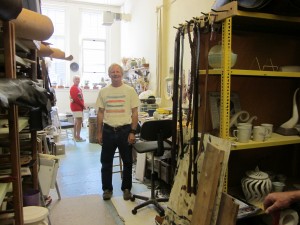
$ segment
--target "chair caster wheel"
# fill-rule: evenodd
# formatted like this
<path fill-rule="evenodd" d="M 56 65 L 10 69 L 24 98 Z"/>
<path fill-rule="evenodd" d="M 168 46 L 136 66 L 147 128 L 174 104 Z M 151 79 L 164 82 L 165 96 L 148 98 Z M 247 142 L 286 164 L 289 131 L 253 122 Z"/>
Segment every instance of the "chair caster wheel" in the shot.
<path fill-rule="evenodd" d="M 133 215 L 134 213 L 134 216 L 137 212 L 137 210 L 133 209 L 132 212 Z"/>
<path fill-rule="evenodd" d="M 135 197 L 133 195 L 130 200 L 133 202 L 134 200 L 135 202 Z"/>

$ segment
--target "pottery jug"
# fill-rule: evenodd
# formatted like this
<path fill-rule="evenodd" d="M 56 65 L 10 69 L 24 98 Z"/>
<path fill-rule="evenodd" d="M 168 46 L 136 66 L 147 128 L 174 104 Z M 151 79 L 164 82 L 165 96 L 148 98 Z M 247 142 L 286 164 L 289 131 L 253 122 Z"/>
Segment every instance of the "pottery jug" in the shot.
<path fill-rule="evenodd" d="M 255 170 L 249 171 L 246 172 L 246 176 L 241 180 L 242 185 L 242 189 L 246 199 L 249 203 L 262 202 L 267 194 L 270 193 L 270 192 L 272 188 L 272 184 L 271 179 L 270 179 L 268 174 L 259 170 L 257 167 Z"/>

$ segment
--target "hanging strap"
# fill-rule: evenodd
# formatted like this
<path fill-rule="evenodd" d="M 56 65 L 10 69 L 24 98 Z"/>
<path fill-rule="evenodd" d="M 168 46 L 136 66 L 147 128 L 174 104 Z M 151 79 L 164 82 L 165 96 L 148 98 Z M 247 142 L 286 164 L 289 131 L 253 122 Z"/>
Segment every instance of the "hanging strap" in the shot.
<path fill-rule="evenodd" d="M 199 97 L 198 99 L 199 93 L 199 80 L 200 72 L 199 74 L 200 66 L 200 25 L 197 21 L 197 23 L 195 23 L 193 31 L 195 39 L 195 61 L 196 59 L 195 66 L 195 85 L 196 83 L 194 90 L 194 111 L 195 109 L 194 118 L 194 139 L 193 143 L 194 149 L 193 160 L 194 158 L 193 165 L 194 169 L 193 178 L 193 193 L 196 194 L 197 190 L 198 183 L 197 178 L 197 161 L 195 160 L 197 156 L 198 152 L 198 105 Z"/>
<path fill-rule="evenodd" d="M 178 110 L 179 115 L 178 119 L 179 125 L 179 148 L 182 154 L 183 151 L 184 153 L 183 138 L 183 125 L 182 121 L 183 115 L 182 109 L 183 97 L 183 67 L 184 49 L 184 41 L 185 29 L 186 28 L 182 27 L 181 36 L 181 44 L 180 61 L 180 65 L 179 63 L 180 69 L 180 84 L 179 95 L 178 100 L 179 98 L 179 105 Z"/>
<path fill-rule="evenodd" d="M 172 116 L 173 123 L 172 126 L 173 126 L 172 131 L 173 131 L 172 138 L 172 152 L 171 156 L 172 164 L 172 171 L 174 175 L 175 173 L 176 164 L 177 148 L 177 118 L 178 112 L 177 114 L 178 102 L 178 91 L 179 71 L 180 51 L 180 46 L 181 28 L 177 28 L 177 31 L 175 39 L 174 54 L 174 71 L 173 90 L 173 94 L 172 101 L 173 99 Z"/>
<path fill-rule="evenodd" d="M 186 127 L 188 127 L 190 122 L 192 119 L 192 101 L 193 97 L 194 81 L 194 60 L 195 51 L 194 50 L 194 44 L 191 35 L 191 31 L 190 29 L 194 21 L 188 21 L 187 26 L 187 30 L 189 43 L 190 47 L 191 55 L 191 63 L 190 80 L 190 86 L 188 91 L 189 95 L 189 99 L 188 110 L 187 116 Z"/>

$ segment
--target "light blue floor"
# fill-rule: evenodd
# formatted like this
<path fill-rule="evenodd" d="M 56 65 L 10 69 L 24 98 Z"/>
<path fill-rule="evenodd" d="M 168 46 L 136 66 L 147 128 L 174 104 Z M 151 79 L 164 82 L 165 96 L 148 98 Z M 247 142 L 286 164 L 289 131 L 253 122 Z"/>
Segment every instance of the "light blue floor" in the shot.
<path fill-rule="evenodd" d="M 57 180 L 61 196 L 63 198 L 73 197 L 87 195 L 98 194 L 102 196 L 102 190 L 100 169 L 101 169 L 100 159 L 101 147 L 99 144 L 89 143 L 88 132 L 89 134 L 89 128 L 83 128 L 81 134 L 82 137 L 87 140 L 84 142 L 75 142 L 70 139 L 62 139 L 61 142 L 65 144 L 65 155 L 60 155 L 60 162 L 57 176 Z M 121 185 L 121 178 L 120 173 L 115 173 L 113 176 L 113 185 L 114 189 L 113 194 L 115 196 L 122 196 Z M 137 180 L 135 180 L 133 175 L 133 182 L 132 193 L 140 193 L 149 190 L 148 187 Z M 111 201 L 105 201 L 112 214 L 117 215 Z M 115 224 L 123 224 L 118 218 Z M 56 195 L 55 191 L 51 190 L 51 195 Z"/>

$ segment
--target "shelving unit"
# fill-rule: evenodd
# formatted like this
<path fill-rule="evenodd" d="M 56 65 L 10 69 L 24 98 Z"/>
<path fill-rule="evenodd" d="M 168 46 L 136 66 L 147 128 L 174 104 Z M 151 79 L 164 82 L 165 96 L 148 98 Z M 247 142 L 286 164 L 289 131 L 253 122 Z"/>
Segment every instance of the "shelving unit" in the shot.
<path fill-rule="evenodd" d="M 232 140 L 232 149 L 228 169 L 227 180 L 224 185 L 224 190 L 228 191 L 230 185 L 240 186 L 240 181 L 246 170 L 255 169 L 246 167 L 255 163 L 268 167 L 273 163 L 271 170 L 277 167 L 292 176 L 299 175 L 299 153 L 300 136 L 284 136 L 274 133 L 272 137 L 264 142 L 237 143 L 231 135 L 229 127 L 230 117 L 230 92 L 237 92 L 241 100 L 242 110 L 246 110 L 252 115 L 258 116 L 258 120 L 253 122 L 255 126 L 265 122 L 272 123 L 276 128 L 289 119 L 292 113 L 292 98 L 294 90 L 299 86 L 300 72 L 290 72 L 259 70 L 253 61 L 258 58 L 261 64 L 271 61 L 278 67 L 286 65 L 300 65 L 298 54 L 300 47 L 299 35 L 300 31 L 300 17 L 279 16 L 265 13 L 239 11 L 237 1 L 232 1 L 211 14 L 215 16 L 215 23 L 222 23 L 222 33 L 217 35 L 217 39 L 206 43 L 209 38 L 205 38 L 208 34 L 203 34 L 201 44 L 212 46 L 221 41 L 223 48 L 222 57 L 223 55 L 222 69 L 208 69 L 208 91 L 220 91 L 220 127 L 218 135 L 222 138 Z M 203 96 L 205 68 L 206 60 L 203 52 L 200 61 L 200 69 L 201 79 L 200 84 Z M 231 69 L 231 51 L 238 55 L 236 65 Z M 206 115 L 207 125 L 211 120 L 210 116 Z M 211 127 L 207 126 L 206 131 L 211 133 Z M 289 157 L 293 160 L 290 164 L 286 162 Z M 205 113 L 201 106 L 200 115 Z M 273 156 L 275 161 L 270 161 Z"/>
<path fill-rule="evenodd" d="M 19 132 L 18 109 L 17 105 L 10 104 L 8 111 L 9 116 L 8 118 L 9 124 L 8 122 L 9 127 L 8 127 L 10 151 L 11 168 L 12 172 L 11 174 L 12 180 L 11 178 L 13 193 L 14 215 L 15 223 L 17 224 L 24 225 L 23 216 L 23 201 L 21 177 L 20 168 L 20 151 Z M 5 67 L 5 72 L 6 78 L 10 78 L 12 79 L 16 78 L 15 67 L 16 69 L 15 52 L 15 46 L 14 42 L 15 38 L 15 34 L 14 25 L 10 22 L 3 22 L 3 41 L 4 45 Z"/>
<path fill-rule="evenodd" d="M 8 140 L 11 174 L 0 178 L 0 205 L 9 189 L 10 184 L 12 184 L 13 202 L 14 224 L 22 225 L 24 224 L 23 217 L 23 191 L 21 175 L 20 150 L 21 150 L 19 132 L 28 127 L 28 117 L 19 117 L 20 111 L 18 106 L 10 102 L 7 112 L 8 112 L 6 116 L 0 120 L 0 137 Z M 0 22 L 0 24 L 3 28 L 3 32 L 1 32 L 0 39 L 3 44 L 4 48 L 3 54 L 5 59 L 4 64 L 4 70 L 5 78 L 12 79 L 17 79 L 16 69 L 16 65 L 19 65 L 31 71 L 29 78 L 36 79 L 36 65 L 34 61 L 36 58 L 36 50 L 28 48 L 20 41 L 16 42 L 14 23 L 7 21 L 5 22 Z M 31 172 L 32 182 L 32 186 L 34 189 L 38 189 L 38 166 L 36 162 L 37 158 L 37 136 L 36 131 L 32 131 L 28 130 L 27 132 L 30 133 L 31 151 L 31 155 L 33 164 Z M 17 55 L 21 51 L 29 57 L 24 58 Z"/>

